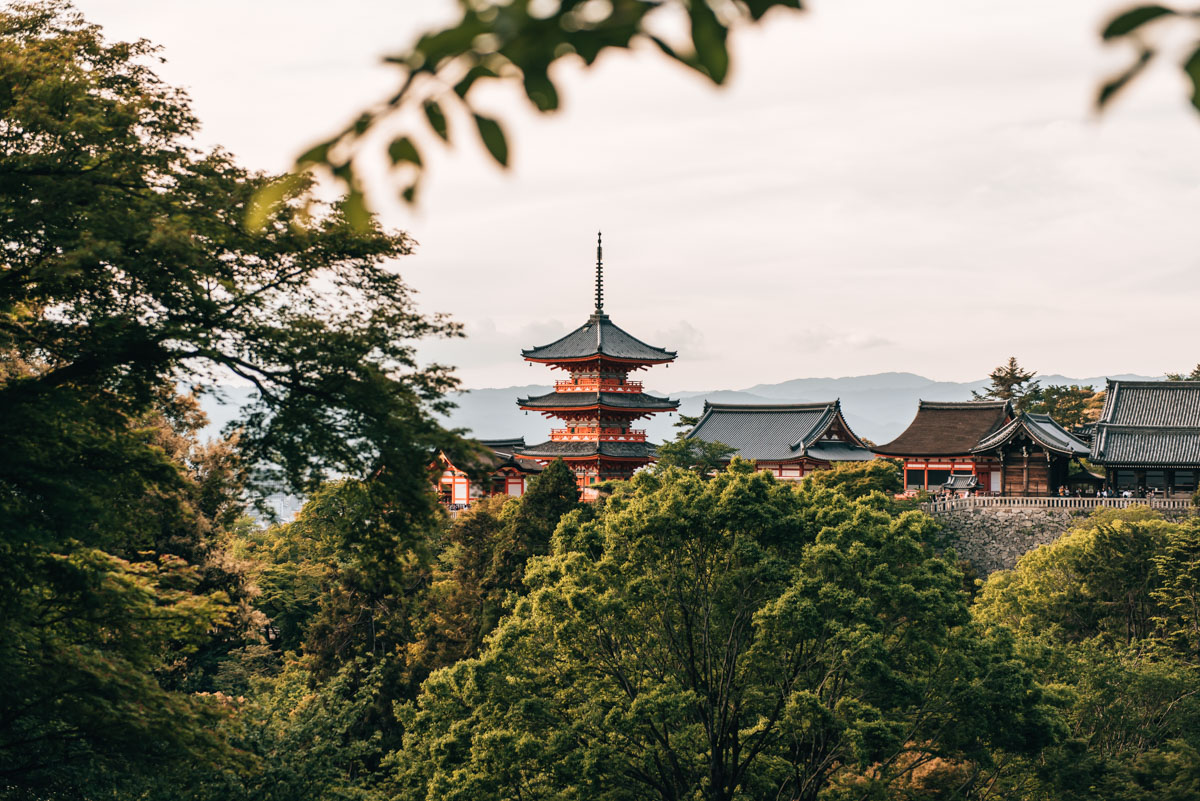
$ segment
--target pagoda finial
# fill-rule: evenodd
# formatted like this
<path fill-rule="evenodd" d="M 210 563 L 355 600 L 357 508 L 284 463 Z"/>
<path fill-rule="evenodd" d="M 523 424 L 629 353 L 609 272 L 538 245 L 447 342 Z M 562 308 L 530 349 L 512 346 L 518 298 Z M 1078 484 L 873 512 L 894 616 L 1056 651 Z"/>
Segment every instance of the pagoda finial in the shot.
<path fill-rule="evenodd" d="M 598 231 L 597 240 L 596 279 L 595 298 L 596 302 L 595 311 L 596 314 L 603 314 L 603 273 L 602 250 L 602 233 Z"/>

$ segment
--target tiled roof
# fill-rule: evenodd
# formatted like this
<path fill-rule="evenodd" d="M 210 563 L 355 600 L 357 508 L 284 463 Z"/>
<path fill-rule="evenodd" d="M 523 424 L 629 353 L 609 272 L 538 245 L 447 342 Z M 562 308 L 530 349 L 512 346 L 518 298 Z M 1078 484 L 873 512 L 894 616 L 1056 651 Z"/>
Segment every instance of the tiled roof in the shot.
<path fill-rule="evenodd" d="M 815 460 L 832 462 L 843 461 L 867 461 L 875 458 L 874 454 L 866 447 L 835 441 L 819 441 L 805 449 L 805 455 Z"/>
<path fill-rule="evenodd" d="M 1200 381 L 1146 381 L 1138 382 L 1109 380 L 1107 387 L 1105 402 L 1099 424 L 1169 427 L 1200 427 Z"/>
<path fill-rule="evenodd" d="M 856 438 L 849 444 L 818 439 L 838 420 L 847 432 L 851 431 L 841 416 L 840 402 L 829 403 L 765 405 L 741 404 L 705 404 L 704 413 L 687 438 L 722 443 L 736 449 L 738 456 L 757 461 L 790 461 L 806 457 L 835 461 L 872 459 L 872 455 Z"/>
<path fill-rule="evenodd" d="M 887 456 L 939 456 L 968 455 L 981 441 L 1005 425 L 1012 413 L 1011 404 L 1006 401 L 935 402 L 921 400 L 915 417 L 906 430 L 891 442 L 871 448 L 875 453 Z"/>
<path fill-rule="evenodd" d="M 480 469 L 494 472 L 504 468 L 514 468 L 524 473 L 536 473 L 544 469 L 542 465 L 532 461 L 515 459 L 514 452 L 524 445 L 524 436 L 499 440 L 475 440 L 476 444 L 483 445 L 484 451 L 472 451 L 460 458 L 460 466 L 469 465 L 471 469 Z M 449 458 L 443 453 L 443 457 L 449 462 Z"/>
<path fill-rule="evenodd" d="M 1194 427 L 1180 428 L 1158 428 L 1102 425 L 1093 443 L 1091 459 L 1102 464 L 1141 466 L 1200 466 L 1200 428 Z"/>
<path fill-rule="evenodd" d="M 978 479 L 976 475 L 972 474 L 952 474 L 949 479 L 940 486 L 950 490 L 967 490 L 975 488 L 978 484 Z"/>
<path fill-rule="evenodd" d="M 1105 403 L 1091 446 L 1091 459 L 1101 464 L 1141 466 L 1200 466 L 1200 381 L 1166 381 L 1142 382 L 1110 380 L 1107 385 Z"/>
<path fill-rule="evenodd" d="M 653 444 L 646 442 L 612 442 L 578 441 L 574 442 L 548 441 L 540 444 L 530 446 L 520 451 L 520 456 L 552 459 L 557 457 L 572 458 L 599 456 L 618 458 L 628 458 L 649 459 L 654 456 L 656 449 Z"/>
<path fill-rule="evenodd" d="M 544 361 L 582 359 L 601 355 L 624 360 L 656 362 L 668 362 L 676 359 L 676 352 L 659 348 L 643 342 L 612 323 L 606 314 L 595 313 L 591 316 L 585 324 L 552 343 L 522 351 L 523 357 L 529 360 Z"/>
<path fill-rule="evenodd" d="M 523 436 L 519 437 L 502 439 L 480 439 L 476 440 L 479 444 L 496 451 L 501 451 L 510 453 L 515 449 L 519 449 L 525 446 L 525 441 Z"/>
<path fill-rule="evenodd" d="M 972 451 L 977 453 L 997 448 L 1022 433 L 1052 452 L 1068 457 L 1087 456 L 1089 452 L 1089 446 L 1068 432 L 1048 415 L 1043 414 L 1021 413 L 1006 425 L 983 439 Z"/>
<path fill-rule="evenodd" d="M 595 393 L 570 392 L 552 392 L 545 395 L 518 399 L 517 405 L 534 409 L 586 408 L 598 405 L 618 409 L 643 409 L 661 411 L 667 411 L 677 409 L 680 401 L 650 395 L 643 393 L 605 392 Z"/>

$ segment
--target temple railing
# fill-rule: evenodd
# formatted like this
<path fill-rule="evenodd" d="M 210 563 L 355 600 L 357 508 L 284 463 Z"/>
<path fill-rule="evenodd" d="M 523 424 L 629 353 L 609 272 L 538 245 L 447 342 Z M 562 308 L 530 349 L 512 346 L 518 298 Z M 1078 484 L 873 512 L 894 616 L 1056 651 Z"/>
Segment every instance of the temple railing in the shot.
<path fill-rule="evenodd" d="M 573 429 L 552 429 L 551 434 L 551 441 L 592 441 L 629 442 L 644 442 L 646 438 L 646 430 L 638 429 L 624 429 L 612 427 L 577 427 Z"/>
<path fill-rule="evenodd" d="M 621 381 L 614 379 L 585 379 L 578 382 L 571 380 L 561 380 L 554 383 L 555 392 L 577 392 L 592 393 L 596 392 L 633 393 L 641 393 L 643 389 L 643 383 L 639 381 Z"/>
<path fill-rule="evenodd" d="M 932 501 L 920 504 L 920 510 L 934 514 L 982 508 L 1012 507 L 1072 509 L 1122 508 L 1133 506 L 1143 506 L 1163 510 L 1187 510 L 1193 508 L 1191 498 L 1115 498 L 1093 497 L 1044 497 L 1003 496 L 999 497 L 971 497 Z"/>

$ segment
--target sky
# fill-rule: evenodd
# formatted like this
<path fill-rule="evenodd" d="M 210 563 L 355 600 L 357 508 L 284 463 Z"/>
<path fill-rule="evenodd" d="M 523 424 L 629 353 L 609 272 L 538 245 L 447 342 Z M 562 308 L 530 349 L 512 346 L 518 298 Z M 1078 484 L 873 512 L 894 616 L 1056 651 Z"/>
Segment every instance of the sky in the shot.
<path fill-rule="evenodd" d="M 654 371 L 653 386 L 675 390 L 736 388 L 797 378 L 908 371 L 940 380 L 977 380 L 1011 355 L 1039 372 L 1081 376 L 1187 370 L 1200 360 L 1196 331 L 1200 275 L 1200 116 L 1187 104 L 1188 86 L 1169 62 L 1153 70 L 1100 118 L 1090 105 L 1100 82 L 1128 62 L 1130 52 L 1100 44 L 1098 29 L 1119 3 L 1074 0 L 815 0 L 804 14 L 777 12 L 732 36 L 732 78 L 722 90 L 648 49 L 607 55 L 591 70 L 571 62 L 555 68 L 564 108 L 555 115 L 537 115 L 522 97 L 501 89 L 480 98 L 508 126 L 512 168 L 498 170 L 462 124 L 456 147 L 427 153 L 429 170 L 418 209 L 386 204 L 383 223 L 410 232 L 421 246 L 399 265 L 424 311 L 448 313 L 466 326 L 467 339 L 423 345 L 423 357 L 455 365 L 466 388 L 545 383 L 551 376 L 520 361 L 520 349 L 546 343 L 583 323 L 591 310 L 596 230 L 605 232 L 606 310 L 617 324 L 648 342 L 680 352 L 669 372 Z M 188 90 L 201 123 L 200 145 L 225 147 L 248 167 L 275 171 L 396 87 L 397 76 L 380 58 L 407 48 L 421 31 L 455 19 L 449 0 L 311 2 L 307 0 L 75 0 L 79 9 L 113 39 L 146 38 L 162 46 L 161 77 Z"/>

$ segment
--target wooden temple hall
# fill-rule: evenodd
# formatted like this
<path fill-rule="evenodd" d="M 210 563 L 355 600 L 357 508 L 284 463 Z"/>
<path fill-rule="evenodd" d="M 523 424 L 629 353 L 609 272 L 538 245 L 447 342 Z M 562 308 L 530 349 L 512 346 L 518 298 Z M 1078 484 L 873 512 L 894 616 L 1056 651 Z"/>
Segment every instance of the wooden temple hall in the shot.
<path fill-rule="evenodd" d="M 1022 496 L 1048 496 L 1057 494 L 1070 483 L 1071 463 L 1089 455 L 1089 445 L 1065 429 L 1046 414 L 1014 413 L 1009 401 L 934 402 L 920 400 L 916 416 L 905 431 L 891 442 L 872 448 L 876 454 L 903 460 L 904 487 L 907 492 L 944 490 Z"/>

